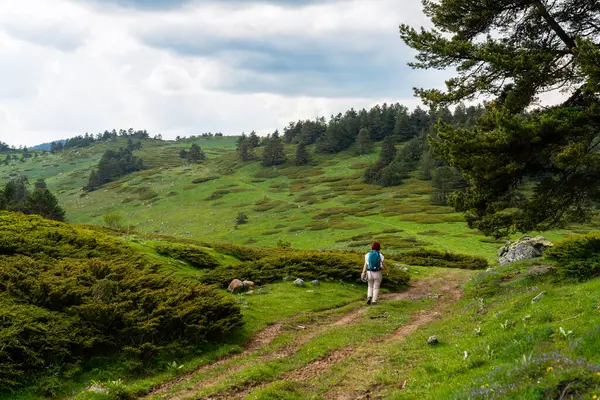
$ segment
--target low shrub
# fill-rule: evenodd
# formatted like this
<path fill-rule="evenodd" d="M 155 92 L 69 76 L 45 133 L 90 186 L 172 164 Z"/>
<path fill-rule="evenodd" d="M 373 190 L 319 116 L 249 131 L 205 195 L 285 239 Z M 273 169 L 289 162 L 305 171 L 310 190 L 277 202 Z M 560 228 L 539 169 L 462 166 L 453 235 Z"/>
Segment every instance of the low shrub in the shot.
<path fill-rule="evenodd" d="M 213 244 L 205 244 L 211 247 L 220 253 L 234 257 L 242 261 L 247 261 L 258 260 L 266 256 L 271 253 L 279 251 L 278 249 L 265 247 L 250 247 L 242 246 L 226 243 L 217 243 Z"/>
<path fill-rule="evenodd" d="M 282 232 L 278 229 L 274 229 L 272 230 L 267 230 L 262 232 L 261 235 L 267 236 L 274 235 Z"/>
<path fill-rule="evenodd" d="M 467 269 L 472 270 L 486 269 L 489 266 L 487 260 L 482 257 L 470 256 L 468 255 L 420 249 L 398 254 L 393 257 L 403 263 L 412 265 L 451 268 Z"/>
<path fill-rule="evenodd" d="M 102 356 L 127 358 L 141 368 L 163 351 L 174 351 L 218 339 L 242 324 L 241 310 L 231 298 L 213 288 L 198 283 L 182 282 L 162 271 L 160 265 L 138 253 L 123 243 L 98 231 L 46 220 L 36 216 L 2 213 L 0 217 L 0 322 L 0 390 L 10 390 L 30 382 L 40 382 L 51 370 L 63 382 L 93 357 Z M 148 355 L 145 359 L 133 358 L 130 354 Z"/>
<path fill-rule="evenodd" d="M 402 221 L 409 222 L 413 222 L 425 224 L 449 223 L 452 222 L 464 222 L 464 215 L 456 213 L 458 214 L 410 214 L 402 215 L 398 218 Z"/>
<path fill-rule="evenodd" d="M 559 243 L 545 251 L 544 256 L 552 260 L 557 261 L 556 271 L 558 278 L 573 278 L 580 281 L 588 280 L 593 278 L 600 277 L 600 234 L 594 233 L 588 235 L 572 238 Z"/>
<path fill-rule="evenodd" d="M 143 201 L 152 199 L 158 196 L 158 193 L 157 193 L 148 187 L 139 187 L 134 190 L 134 193 L 138 194 L 138 198 Z"/>
<path fill-rule="evenodd" d="M 218 176 L 211 176 L 207 177 L 199 178 L 193 180 L 192 183 L 195 184 L 200 184 L 208 181 L 215 180 L 219 178 Z"/>
<path fill-rule="evenodd" d="M 227 194 L 231 193 L 230 192 L 229 190 L 216 190 L 209 196 L 204 199 L 205 201 L 216 200 L 221 198 Z"/>
<path fill-rule="evenodd" d="M 364 260 L 362 255 L 354 253 L 348 253 L 325 251 L 300 251 L 278 248 L 270 251 L 265 257 L 238 265 L 217 268 L 202 278 L 207 284 L 218 284 L 225 288 L 232 279 L 250 280 L 260 285 L 280 280 L 287 276 L 309 280 L 315 279 L 324 280 L 331 279 L 352 282 L 359 281 Z M 409 282 L 409 275 L 404 271 L 392 268 L 389 275 L 383 282 L 383 287 L 398 288 L 405 285 Z"/>
<path fill-rule="evenodd" d="M 154 245 L 155 250 L 160 254 L 179 260 L 184 261 L 197 268 L 213 268 L 219 265 L 219 262 L 211 255 L 200 247 L 192 245 L 187 245 L 168 243 L 160 243 Z"/>

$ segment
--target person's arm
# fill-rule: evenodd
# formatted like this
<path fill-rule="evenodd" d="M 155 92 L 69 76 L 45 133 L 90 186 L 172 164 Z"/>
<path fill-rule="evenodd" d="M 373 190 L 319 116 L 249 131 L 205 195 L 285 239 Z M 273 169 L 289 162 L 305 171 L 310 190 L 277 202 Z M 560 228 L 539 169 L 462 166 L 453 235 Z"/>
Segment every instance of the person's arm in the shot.
<path fill-rule="evenodd" d="M 368 261 L 367 263 L 366 255 L 365 257 L 365 262 L 364 262 L 362 274 L 365 274 L 366 273 L 367 265 Z"/>

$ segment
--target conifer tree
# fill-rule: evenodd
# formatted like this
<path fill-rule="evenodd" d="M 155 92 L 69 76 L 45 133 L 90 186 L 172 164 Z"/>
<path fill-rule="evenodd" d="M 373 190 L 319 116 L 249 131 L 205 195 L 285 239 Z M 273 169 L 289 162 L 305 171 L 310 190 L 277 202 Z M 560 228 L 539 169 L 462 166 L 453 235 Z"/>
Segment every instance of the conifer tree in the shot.
<path fill-rule="evenodd" d="M 356 141 L 356 153 L 359 155 L 369 154 L 372 150 L 373 144 L 370 132 L 368 128 L 362 128 L 359 132 Z"/>
<path fill-rule="evenodd" d="M 262 165 L 265 166 L 270 166 L 279 165 L 285 163 L 286 159 L 284 150 L 284 146 L 277 129 L 271 136 L 268 140 L 265 146 L 263 154 Z"/>
<path fill-rule="evenodd" d="M 375 165 L 370 167 L 365 170 L 364 178 L 366 183 L 378 183 L 381 171 L 391 163 L 393 162 L 396 157 L 397 152 L 395 146 L 393 138 L 389 135 L 382 143 L 381 148 L 381 152 L 378 160 Z"/>
<path fill-rule="evenodd" d="M 187 159 L 189 162 L 196 163 L 205 160 L 206 158 L 205 154 L 200 147 L 200 146 L 194 143 L 193 145 L 192 143 L 190 150 L 187 154 Z"/>
<path fill-rule="evenodd" d="M 251 131 L 251 132 L 248 138 L 248 141 L 251 147 L 254 148 L 259 147 L 260 143 L 260 140 L 258 136 L 255 131 Z"/>
<path fill-rule="evenodd" d="M 590 206 L 600 195 L 600 154 L 597 150 L 597 136 L 600 129 L 600 11 L 596 0 L 563 0 L 559 1 L 531 0 L 424 0 L 424 12 L 433 22 L 434 30 L 416 29 L 406 25 L 400 27 L 401 39 L 418 52 L 413 67 L 425 69 L 453 68 L 459 75 L 447 81 L 447 90 L 417 89 L 417 93 L 425 103 L 435 108 L 456 103 L 483 95 L 492 97 L 485 114 L 474 129 L 442 125 L 438 127 L 440 141 L 431 141 L 431 145 L 449 165 L 457 168 L 466 179 L 469 186 L 464 192 L 456 192 L 451 201 L 456 208 L 467 211 L 469 225 L 491 235 L 500 236 L 516 231 L 545 230 L 572 220 L 584 220 L 590 216 Z M 563 101 L 544 108 L 534 108 L 539 94 L 558 89 L 566 94 Z M 525 183 L 531 185 L 527 191 L 522 190 Z"/>
<path fill-rule="evenodd" d="M 237 152 L 239 159 L 244 162 L 252 160 L 254 157 L 253 147 L 251 145 L 247 137 L 242 140 L 238 141 Z"/>
<path fill-rule="evenodd" d="M 297 165 L 304 165 L 308 163 L 309 159 L 308 150 L 307 152 L 306 145 L 303 143 L 299 143 L 296 148 L 295 163 Z"/>

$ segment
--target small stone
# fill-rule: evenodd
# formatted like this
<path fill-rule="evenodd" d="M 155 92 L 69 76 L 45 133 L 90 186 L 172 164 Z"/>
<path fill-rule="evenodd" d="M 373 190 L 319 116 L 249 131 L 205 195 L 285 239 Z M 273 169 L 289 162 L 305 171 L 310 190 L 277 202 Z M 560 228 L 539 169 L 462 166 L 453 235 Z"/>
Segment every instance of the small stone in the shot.
<path fill-rule="evenodd" d="M 318 286 L 320 285 L 320 281 L 318 280 L 313 280 L 312 282 L 311 280 L 311 285 L 314 286 Z"/>
<path fill-rule="evenodd" d="M 427 344 L 431 345 L 435 345 L 439 343 L 437 336 L 433 335 L 435 336 L 430 336 L 427 340 Z"/>
<path fill-rule="evenodd" d="M 247 292 L 246 291 L 245 295 L 252 295 L 256 292 L 253 290 L 251 290 Z"/>
<path fill-rule="evenodd" d="M 239 293 L 243 291 L 245 287 L 242 281 L 238 279 L 233 279 L 230 283 L 227 290 L 231 293 Z"/>
<path fill-rule="evenodd" d="M 315 293 L 315 290 L 306 290 L 307 293 Z"/>
<path fill-rule="evenodd" d="M 107 394 L 109 393 L 108 389 L 104 387 L 97 384 L 94 384 L 87 389 L 88 392 L 98 393 L 103 394 Z"/>
<path fill-rule="evenodd" d="M 544 291 L 540 293 L 532 299 L 532 303 L 535 303 L 539 301 L 546 292 L 545 293 Z"/>
<path fill-rule="evenodd" d="M 255 285 L 254 282 L 250 281 L 243 281 L 243 283 L 246 289 L 252 288 Z"/>
<path fill-rule="evenodd" d="M 297 279 L 292 283 L 296 286 L 305 286 L 305 282 L 301 279 L 299 278 Z"/>

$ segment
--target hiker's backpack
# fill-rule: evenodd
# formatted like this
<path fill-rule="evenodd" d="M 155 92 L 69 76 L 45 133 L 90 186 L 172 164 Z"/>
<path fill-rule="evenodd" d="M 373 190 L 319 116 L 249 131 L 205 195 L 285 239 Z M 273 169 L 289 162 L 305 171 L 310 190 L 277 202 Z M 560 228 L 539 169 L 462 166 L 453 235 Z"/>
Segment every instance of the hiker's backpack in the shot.
<path fill-rule="evenodd" d="M 380 271 L 381 269 L 381 256 L 379 252 L 375 250 L 373 250 L 368 253 L 367 260 L 367 270 L 370 271 Z"/>

